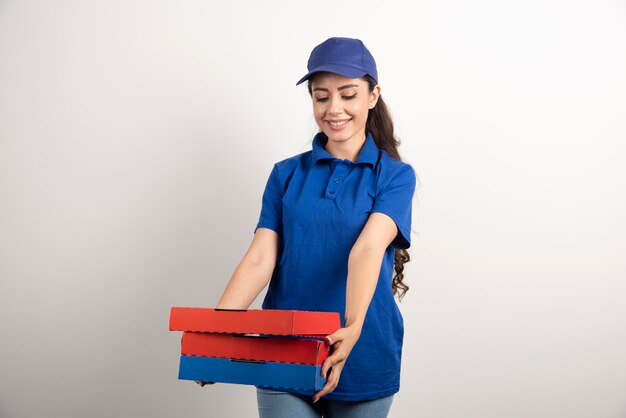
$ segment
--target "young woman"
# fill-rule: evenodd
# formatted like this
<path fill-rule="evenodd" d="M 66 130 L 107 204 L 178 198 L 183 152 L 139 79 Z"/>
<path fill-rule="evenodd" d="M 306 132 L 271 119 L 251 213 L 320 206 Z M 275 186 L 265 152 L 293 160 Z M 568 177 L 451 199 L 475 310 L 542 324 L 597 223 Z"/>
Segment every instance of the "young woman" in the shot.
<path fill-rule="evenodd" d="M 274 165 L 265 187 L 260 216 L 251 245 L 235 271 L 218 304 L 217 308 L 246 309 L 269 282 L 262 308 L 340 312 L 342 328 L 327 337 L 334 350 L 322 366 L 322 375 L 328 379 L 325 387 L 317 393 L 295 390 L 278 391 L 256 388 L 260 418 L 293 417 L 387 417 L 394 394 L 399 390 L 401 352 L 403 337 L 403 320 L 393 296 L 402 297 L 408 288 L 403 282 L 403 264 L 409 260 L 411 205 L 417 179 L 411 166 L 401 161 L 389 113 L 381 97 L 375 60 L 359 39 L 333 37 L 314 48 L 308 62 L 308 72 L 297 84 L 307 81 L 315 118 L 320 130 L 313 139 L 311 150 L 280 161 Z"/>

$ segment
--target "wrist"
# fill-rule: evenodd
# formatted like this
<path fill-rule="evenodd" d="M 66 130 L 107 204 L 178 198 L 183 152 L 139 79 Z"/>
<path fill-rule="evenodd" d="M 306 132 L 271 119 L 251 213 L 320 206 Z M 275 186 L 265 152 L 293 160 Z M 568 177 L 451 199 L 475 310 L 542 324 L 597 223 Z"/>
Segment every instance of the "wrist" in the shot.
<path fill-rule="evenodd" d="M 360 336 L 363 324 L 363 322 L 361 321 L 352 321 L 346 320 L 344 328 L 346 329 L 357 336 Z"/>

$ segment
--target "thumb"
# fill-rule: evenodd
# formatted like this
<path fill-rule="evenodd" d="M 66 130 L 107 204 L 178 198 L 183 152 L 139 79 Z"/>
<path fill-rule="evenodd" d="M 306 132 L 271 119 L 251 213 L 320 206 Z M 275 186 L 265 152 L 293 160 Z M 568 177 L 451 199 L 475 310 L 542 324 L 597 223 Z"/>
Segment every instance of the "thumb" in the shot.
<path fill-rule="evenodd" d="M 332 345 L 341 340 L 342 340 L 342 328 L 341 328 L 334 332 L 335 333 L 330 334 L 325 337 L 325 342 L 329 345 L 333 346 Z"/>

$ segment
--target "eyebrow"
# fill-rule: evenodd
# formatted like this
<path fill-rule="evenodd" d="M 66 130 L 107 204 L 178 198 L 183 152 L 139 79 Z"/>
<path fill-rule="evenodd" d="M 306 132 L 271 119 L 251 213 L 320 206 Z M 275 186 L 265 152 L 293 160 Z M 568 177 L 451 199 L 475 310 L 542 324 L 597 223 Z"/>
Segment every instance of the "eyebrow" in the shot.
<path fill-rule="evenodd" d="M 338 90 L 341 90 L 352 87 L 359 87 L 359 85 L 353 84 L 348 84 L 338 88 Z M 328 89 L 320 87 L 317 87 L 312 90 L 314 91 L 323 91 L 328 92 Z"/>

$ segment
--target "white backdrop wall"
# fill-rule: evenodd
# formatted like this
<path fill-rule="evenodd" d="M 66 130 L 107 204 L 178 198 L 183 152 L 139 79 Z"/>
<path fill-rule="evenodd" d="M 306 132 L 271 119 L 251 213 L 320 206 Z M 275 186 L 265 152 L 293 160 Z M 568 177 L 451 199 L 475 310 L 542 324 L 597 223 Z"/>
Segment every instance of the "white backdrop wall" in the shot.
<path fill-rule="evenodd" d="M 307 3 L 281 1 L 0 1 L 0 417 L 255 417 L 255 395 L 252 387 L 220 384 L 203 388 L 176 378 L 181 334 L 167 331 L 170 306 L 213 306 L 248 246 L 259 215 L 263 188 L 273 163 L 309 149 L 316 128 L 306 87 L 294 84 L 304 74 L 310 49 L 332 35 L 362 38 L 377 59 L 383 96 L 393 111 L 404 159 L 415 167 L 420 183 L 414 203 L 412 259 L 406 272 L 411 289 L 401 305 L 406 325 L 401 389 L 392 406 L 391 417 L 458 418 L 618 418 L 626 416 L 626 217 L 626 47 L 626 4 L 622 1 L 430 1 L 396 2 L 351 1 Z"/>

